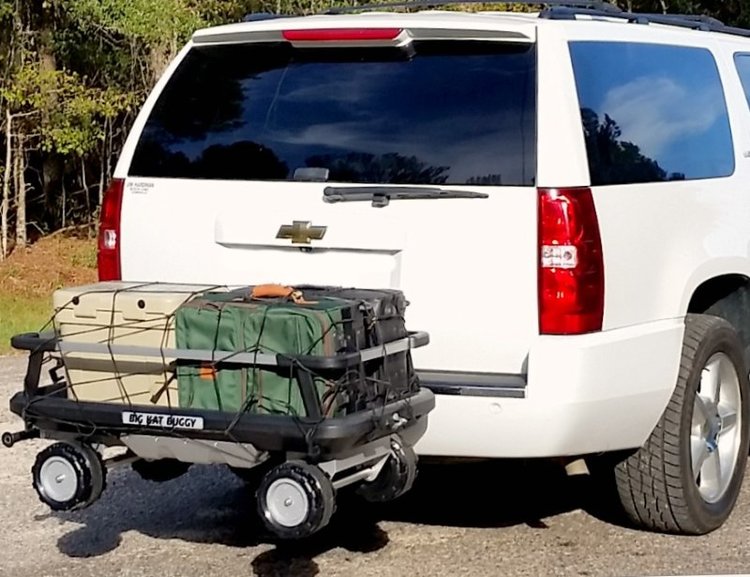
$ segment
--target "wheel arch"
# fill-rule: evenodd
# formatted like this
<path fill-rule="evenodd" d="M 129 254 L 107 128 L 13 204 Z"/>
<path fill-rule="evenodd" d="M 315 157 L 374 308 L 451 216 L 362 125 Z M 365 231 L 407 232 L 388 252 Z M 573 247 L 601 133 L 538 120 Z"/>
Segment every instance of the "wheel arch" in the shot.
<path fill-rule="evenodd" d="M 735 328 L 743 345 L 746 365 L 750 366 L 750 277 L 746 274 L 739 272 L 727 272 L 706 279 L 695 287 L 688 302 L 686 314 L 707 314 L 724 318 Z"/>

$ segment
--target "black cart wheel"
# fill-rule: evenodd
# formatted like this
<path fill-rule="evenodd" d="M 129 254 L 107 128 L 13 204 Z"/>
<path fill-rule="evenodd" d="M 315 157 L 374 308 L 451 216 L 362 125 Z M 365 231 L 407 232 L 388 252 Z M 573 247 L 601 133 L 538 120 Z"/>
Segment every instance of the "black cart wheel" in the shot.
<path fill-rule="evenodd" d="M 58 442 L 46 448 L 39 453 L 32 468 L 33 485 L 41 501 L 56 511 L 68 511 L 87 507 L 100 497 L 106 482 L 106 470 L 99 454 L 91 446 L 81 443 L 72 443 Z"/>
<path fill-rule="evenodd" d="M 145 480 L 159 483 L 169 481 L 182 475 L 188 471 L 191 464 L 174 459 L 160 459 L 151 461 L 144 459 L 138 459 L 131 464 L 131 468 L 136 472 Z"/>
<path fill-rule="evenodd" d="M 310 536 L 328 524 L 335 510 L 335 490 L 329 477 L 318 467 L 301 461 L 289 461 L 277 466 L 264 476 L 257 491 L 259 513 L 268 529 L 282 539 L 296 539 Z"/>
<path fill-rule="evenodd" d="M 391 439 L 391 453 L 379 474 L 373 481 L 364 483 L 358 487 L 357 493 L 369 502 L 382 503 L 394 500 L 409 491 L 413 486 L 417 473 L 417 457 L 412 447 L 405 445 L 401 439 L 395 436 Z"/>

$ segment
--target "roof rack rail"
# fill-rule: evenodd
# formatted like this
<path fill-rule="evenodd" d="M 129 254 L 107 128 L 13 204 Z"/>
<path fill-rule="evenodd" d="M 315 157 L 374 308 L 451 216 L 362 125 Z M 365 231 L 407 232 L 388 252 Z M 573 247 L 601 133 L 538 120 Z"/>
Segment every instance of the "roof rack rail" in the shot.
<path fill-rule="evenodd" d="M 464 4 L 509 4 L 498 0 L 408 0 L 406 1 L 368 3 L 359 5 L 331 8 L 322 13 L 327 14 L 339 14 L 362 11 L 368 11 L 384 9 L 411 8 L 425 8 Z M 546 1 L 520 0 L 511 3 L 538 6 L 554 6 L 589 9 L 608 14 L 613 14 L 623 12 L 617 6 L 605 0 L 551 0 Z"/>
<path fill-rule="evenodd" d="M 580 15 L 621 19 L 638 24 L 661 24 L 704 31 L 717 32 L 746 37 L 750 37 L 750 30 L 726 25 L 718 19 L 704 15 L 639 13 L 626 11 L 606 0 L 548 0 L 544 2 L 529 0 L 515 0 L 514 4 L 534 5 L 542 7 L 539 17 L 549 19 L 574 19 Z M 399 0 L 392 2 L 377 2 L 350 6 L 330 8 L 322 13 L 334 15 L 355 12 L 394 9 L 429 8 L 449 5 L 472 4 L 508 4 L 497 0 Z"/>
<path fill-rule="evenodd" d="M 555 6 L 544 9 L 540 14 L 540 18 L 555 19 L 574 19 L 579 15 L 622 19 L 631 23 L 642 24 L 660 24 L 704 31 L 717 32 L 746 37 L 750 37 L 750 30 L 728 26 L 719 20 L 705 15 L 671 14 L 661 14 L 629 12 L 618 10 L 601 10 L 597 8 L 570 6 Z"/>

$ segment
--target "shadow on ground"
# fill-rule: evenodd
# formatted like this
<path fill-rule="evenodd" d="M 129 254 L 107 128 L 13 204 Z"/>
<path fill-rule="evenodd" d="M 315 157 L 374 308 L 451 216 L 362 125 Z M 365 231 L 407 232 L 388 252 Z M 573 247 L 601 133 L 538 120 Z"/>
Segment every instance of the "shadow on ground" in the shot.
<path fill-rule="evenodd" d="M 512 526 L 522 524 L 536 528 L 545 528 L 545 518 L 582 508 L 606 522 L 618 522 L 618 511 L 605 505 L 612 502 L 611 495 L 602 495 L 602 486 L 595 483 L 587 476 L 567 477 L 561 465 L 547 460 L 529 461 L 510 461 L 484 461 L 456 464 L 427 464 L 421 466 L 418 487 L 398 501 L 390 504 L 381 511 L 380 519 L 433 525 L 486 528 Z"/>
<path fill-rule="evenodd" d="M 58 539 L 59 550 L 69 557 L 89 557 L 102 555 L 118 547 L 124 532 L 136 531 L 158 539 L 177 539 L 198 543 L 213 543 L 236 547 L 276 544 L 274 548 L 261 553 L 251 562 L 256 574 L 267 577 L 286 574 L 306 577 L 318 574 L 316 557 L 333 548 L 363 553 L 377 551 L 389 544 L 388 534 L 378 525 L 382 521 L 465 527 L 506 527 L 522 524 L 541 529 L 546 528 L 544 518 L 581 508 L 587 509 L 599 499 L 592 499 L 592 484 L 585 478 L 567 478 L 560 466 L 546 462 L 494 462 L 453 464 L 422 464 L 416 487 L 406 496 L 386 506 L 373 507 L 362 502 L 350 493 L 342 492 L 339 497 L 338 509 L 329 527 L 306 541 L 277 544 L 264 529 L 255 511 L 255 501 L 251 490 L 224 468 L 195 466 L 185 475 L 170 482 L 158 484 L 145 481 L 126 468 L 111 472 L 106 490 L 101 500 L 85 510 L 54 516 L 81 525 Z"/>

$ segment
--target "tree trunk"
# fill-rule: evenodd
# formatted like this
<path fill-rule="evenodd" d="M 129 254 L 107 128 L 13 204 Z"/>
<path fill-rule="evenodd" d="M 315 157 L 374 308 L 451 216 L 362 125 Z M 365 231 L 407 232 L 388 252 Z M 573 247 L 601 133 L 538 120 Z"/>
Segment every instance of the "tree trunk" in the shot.
<path fill-rule="evenodd" d="M 66 217 L 66 213 L 67 197 L 65 185 L 65 178 L 62 178 L 61 183 L 61 225 L 64 230 L 67 224 Z"/>
<path fill-rule="evenodd" d="M 107 164 L 107 145 L 109 126 L 109 118 L 105 117 L 104 122 L 104 137 L 102 140 L 100 160 L 100 173 L 98 193 L 98 206 L 101 206 L 103 198 L 106 178 L 105 175 Z M 93 216 L 90 212 L 87 216 L 91 223 Z"/>
<path fill-rule="evenodd" d="M 24 140 L 22 135 L 17 136 L 17 148 L 15 161 L 16 191 L 16 241 L 15 248 L 25 248 L 27 244 L 26 219 L 26 203 L 25 162 Z"/>
<path fill-rule="evenodd" d="M 8 224 L 8 220 L 10 197 L 10 181 L 12 170 L 12 162 L 13 158 L 12 151 L 12 116 L 9 109 L 6 112 L 6 143 L 5 168 L 3 176 L 2 198 L 0 201 L 0 260 L 4 260 L 8 255 L 9 228 Z"/>
<path fill-rule="evenodd" d="M 36 47 L 40 71 L 44 73 L 51 73 L 57 71 L 57 62 L 54 47 L 54 40 L 55 24 L 53 2 L 35 2 L 34 5 L 37 12 L 38 31 L 36 35 Z M 64 177 L 61 157 L 41 150 L 41 182 L 45 208 L 49 209 L 57 205 L 59 192 L 59 182 Z M 55 93 L 49 93 L 46 99 L 46 106 L 43 107 L 41 115 L 41 125 L 46 126 L 50 125 L 49 111 L 53 109 L 58 98 Z"/>
<path fill-rule="evenodd" d="M 149 58 L 149 69 L 150 75 L 149 82 L 150 86 L 143 87 L 149 89 L 159 80 L 174 55 L 174 52 L 167 41 L 163 43 L 156 46 L 156 44 L 150 47 Z"/>
<path fill-rule="evenodd" d="M 89 219 L 91 215 L 90 196 L 86 173 L 85 159 L 82 155 L 81 160 L 81 168 L 82 186 L 84 190 L 84 195 L 86 207 L 86 211 Z"/>

